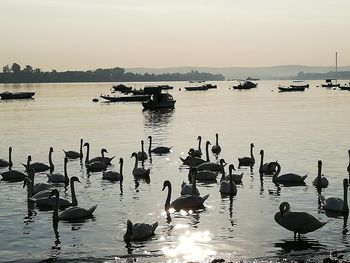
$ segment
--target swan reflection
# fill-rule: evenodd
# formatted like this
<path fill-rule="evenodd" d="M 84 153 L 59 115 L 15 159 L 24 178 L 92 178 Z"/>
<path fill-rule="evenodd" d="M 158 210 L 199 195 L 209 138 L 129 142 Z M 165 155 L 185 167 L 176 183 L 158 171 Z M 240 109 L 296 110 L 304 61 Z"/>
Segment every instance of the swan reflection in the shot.
<path fill-rule="evenodd" d="M 278 254 L 288 254 L 295 251 L 312 250 L 317 251 L 323 249 L 327 248 L 326 247 L 325 245 L 321 244 L 316 240 L 310 239 L 305 239 L 307 238 L 298 241 L 292 240 L 281 240 L 281 242 L 276 243 L 275 242 L 274 247 L 278 247 L 282 249 Z"/>

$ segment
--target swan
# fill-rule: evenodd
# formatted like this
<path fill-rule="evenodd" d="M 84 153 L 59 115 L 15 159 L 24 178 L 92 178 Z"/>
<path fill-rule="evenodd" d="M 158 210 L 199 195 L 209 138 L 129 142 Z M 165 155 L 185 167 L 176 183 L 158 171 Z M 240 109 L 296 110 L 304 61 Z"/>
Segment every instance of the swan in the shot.
<path fill-rule="evenodd" d="M 206 161 L 198 157 L 194 157 L 195 153 L 194 154 L 195 150 L 192 148 L 191 148 L 188 153 L 190 155 L 185 158 L 186 159 L 179 157 L 183 164 L 184 165 L 192 166 L 192 165 L 196 166 L 201 164 L 205 162 L 207 162 Z M 191 153 L 192 151 L 193 153 L 193 154 Z"/>
<path fill-rule="evenodd" d="M 153 236 L 155 231 L 158 226 L 158 222 L 156 222 L 152 224 L 142 223 L 138 223 L 134 224 L 129 220 L 127 220 L 127 228 L 126 232 L 123 237 L 125 243 L 130 244 L 131 241 L 140 241 L 145 240 Z"/>
<path fill-rule="evenodd" d="M 273 179 L 272 179 L 274 183 L 278 183 L 284 185 L 290 186 L 305 185 L 305 182 L 304 182 L 307 177 L 308 174 L 307 174 L 303 176 L 293 173 L 289 173 L 283 174 L 279 176 L 280 170 L 281 172 L 281 167 L 279 163 L 276 163 L 277 167 L 277 170 L 273 176 Z"/>
<path fill-rule="evenodd" d="M 79 204 L 78 203 L 75 192 L 74 183 L 75 182 L 80 182 L 78 178 L 74 176 L 70 178 L 70 182 L 71 192 L 72 202 L 69 201 L 69 200 L 61 198 L 59 198 L 59 207 L 61 208 L 65 208 L 69 206 L 76 206 Z M 36 199 L 32 198 L 33 202 L 34 200 L 36 204 L 39 208 L 55 208 L 56 206 L 56 198 L 52 197 L 48 198 L 46 198 Z"/>
<path fill-rule="evenodd" d="M 59 214 L 58 212 L 60 204 L 60 201 L 59 192 L 57 189 L 53 189 L 49 197 L 50 200 L 54 195 L 55 205 L 53 215 L 53 221 L 63 220 L 65 221 L 69 221 L 85 219 L 89 218 L 93 216 L 93 213 L 97 207 L 97 205 L 95 205 L 88 209 L 85 209 L 77 206 L 71 207 L 65 210 Z"/>
<path fill-rule="evenodd" d="M 294 238 L 296 241 L 296 236 L 298 233 L 298 239 L 300 239 L 300 234 L 305 234 L 316 230 L 324 226 L 328 222 L 322 222 L 310 214 L 305 212 L 294 212 L 290 211 L 290 206 L 288 202 L 282 202 L 279 207 L 280 211 L 275 214 L 274 219 L 276 223 L 290 231 L 294 231 Z"/>
<path fill-rule="evenodd" d="M 16 170 L 12 170 L 12 166 L 13 164 L 11 158 L 11 154 L 9 154 L 9 167 L 8 165 L 9 170 L 4 172 L 0 173 L 2 177 L 2 180 L 10 182 L 18 182 L 23 180 L 26 176 L 26 174 Z M 12 152 L 12 149 L 10 146 L 11 150 L 8 151 L 11 152 Z"/>
<path fill-rule="evenodd" d="M 206 144 L 206 162 L 203 163 L 197 166 L 197 170 L 200 171 L 207 170 L 215 172 L 221 172 L 222 169 L 220 163 L 218 163 L 210 162 L 209 156 L 209 152 L 208 150 L 210 143 L 210 141 L 207 141 Z"/>
<path fill-rule="evenodd" d="M 246 157 L 238 158 L 239 164 L 238 166 L 240 167 L 241 166 L 254 166 L 255 162 L 255 159 L 253 153 L 254 144 L 252 142 L 250 145 L 250 157 Z"/>
<path fill-rule="evenodd" d="M 321 201 L 323 205 L 323 209 L 327 211 L 341 213 L 347 214 L 349 212 L 347 196 L 347 191 L 349 184 L 349 182 L 347 178 L 346 177 L 343 181 L 343 199 L 338 198 L 334 197 L 330 197 L 326 199 L 325 198 L 322 194 L 320 197 Z"/>
<path fill-rule="evenodd" d="M 192 168 L 191 170 L 190 168 L 190 173 L 192 176 L 192 181 L 191 179 L 192 184 L 187 184 L 184 182 L 182 183 L 181 188 L 181 195 L 194 195 L 199 196 L 200 194 L 196 186 L 197 175 L 197 171 L 196 168 Z"/>
<path fill-rule="evenodd" d="M 349 163 L 347 167 L 347 170 L 350 176 L 350 148 L 348 151 L 349 159 Z"/>
<path fill-rule="evenodd" d="M 275 162 L 263 163 L 264 155 L 264 150 L 260 150 L 261 160 L 259 169 L 259 173 L 262 175 L 270 175 L 275 173 L 276 171 L 277 165 L 277 161 Z"/>
<path fill-rule="evenodd" d="M 59 173 L 49 174 L 47 174 L 48 180 L 49 182 L 56 183 L 65 183 L 66 187 L 69 183 L 69 179 L 67 173 L 67 167 L 68 159 L 66 156 L 64 159 L 64 175 Z"/>
<path fill-rule="evenodd" d="M 104 163 L 103 162 L 104 159 L 105 163 L 105 164 L 110 165 L 111 163 L 111 162 L 115 156 L 111 157 L 112 158 L 106 157 L 105 158 L 104 153 L 108 153 L 106 149 L 101 149 L 101 156 L 96 157 L 91 159 L 91 161 L 89 158 L 90 146 L 88 142 L 85 142 L 83 146 L 87 148 L 87 150 L 85 160 L 85 164 L 96 162 Z"/>
<path fill-rule="evenodd" d="M 148 159 L 148 155 L 147 154 L 144 150 L 144 142 L 145 141 L 141 140 L 141 151 L 138 152 L 138 160 L 140 161 L 144 161 Z"/>
<path fill-rule="evenodd" d="M 165 210 L 168 211 L 171 207 L 178 211 L 183 209 L 184 210 L 200 209 L 204 208 L 203 202 L 210 196 L 208 195 L 207 195 L 203 197 L 192 195 L 185 195 L 178 198 L 172 202 L 170 204 L 172 187 L 170 181 L 166 180 L 163 184 L 163 188 L 162 190 L 163 192 L 167 186 L 168 188 L 168 192 L 165 204 Z"/>
<path fill-rule="evenodd" d="M 201 145 L 202 137 L 200 136 L 197 137 L 198 143 L 198 149 L 196 150 L 194 150 L 195 157 L 199 157 L 199 159 L 202 155 Z M 191 148 L 188 153 L 190 156 L 190 150 L 193 148 Z"/>
<path fill-rule="evenodd" d="M 80 139 L 80 152 L 72 151 L 67 151 L 63 150 L 65 154 L 65 158 L 66 157 L 70 159 L 75 159 L 79 158 L 82 159 L 83 157 L 83 153 L 82 149 L 83 145 L 83 139 Z"/>
<path fill-rule="evenodd" d="M 123 167 L 123 158 L 120 158 L 119 162 L 120 166 L 120 172 L 112 171 L 103 172 L 103 174 L 102 178 L 107 180 L 114 181 L 122 181 L 123 179 L 123 175 L 122 171 Z"/>
<path fill-rule="evenodd" d="M 198 172 L 198 168 L 197 166 L 196 173 L 197 173 L 196 177 L 198 181 L 211 182 L 216 182 L 216 180 L 218 173 L 210 170 L 199 170 Z M 221 159 L 219 162 L 221 167 L 223 167 L 220 169 L 223 169 L 225 163 L 224 159 Z"/>
<path fill-rule="evenodd" d="M 12 147 L 9 147 L 9 161 L 3 160 L 5 159 L 0 159 L 0 168 L 4 168 L 10 166 L 12 167 L 13 163 L 12 165 L 11 153 L 12 155 Z"/>
<path fill-rule="evenodd" d="M 313 184 L 314 186 L 323 188 L 327 187 L 329 183 L 326 177 L 322 176 L 321 172 L 322 168 L 322 162 L 320 159 L 318 162 L 318 176 L 314 179 Z"/>
<path fill-rule="evenodd" d="M 35 173 L 34 169 L 30 169 L 28 172 L 28 176 L 31 181 L 32 193 L 34 195 L 42 191 L 50 189 L 50 185 L 45 183 L 40 183 L 34 184 L 34 181 Z"/>
<path fill-rule="evenodd" d="M 40 191 L 37 193 L 33 195 L 33 182 L 29 177 L 25 177 L 23 180 L 24 182 L 23 187 L 24 189 L 27 185 L 27 196 L 28 202 L 30 201 L 34 201 L 38 199 L 47 198 L 50 196 L 51 192 L 49 189 Z"/>
<path fill-rule="evenodd" d="M 171 146 L 172 147 L 168 147 L 160 146 L 152 149 L 151 147 L 152 143 L 152 136 L 148 136 L 149 142 L 149 149 L 148 151 L 150 155 L 151 153 L 160 154 L 169 153 L 171 148 L 173 147 Z"/>
<path fill-rule="evenodd" d="M 223 173 L 222 176 L 221 181 L 224 180 L 228 181 L 230 178 L 231 176 L 233 181 L 236 184 L 242 184 L 242 179 L 244 174 L 243 172 L 240 174 L 233 174 L 233 171 L 235 171 L 235 168 L 233 164 L 230 164 L 229 167 L 229 175 L 225 176 L 225 173 L 223 169 Z"/>
<path fill-rule="evenodd" d="M 146 169 L 142 167 L 138 167 L 138 154 L 135 152 L 133 152 L 130 158 L 135 157 L 135 162 L 133 170 L 132 169 L 132 174 L 136 177 L 141 177 L 145 178 L 149 177 L 150 173 L 150 168 Z"/>
<path fill-rule="evenodd" d="M 43 163 L 37 162 L 31 164 L 31 156 L 28 156 L 27 163 L 28 164 L 22 164 L 26 169 L 27 171 L 32 168 L 36 171 L 34 172 L 43 172 L 49 170 L 51 174 L 54 170 L 54 165 L 52 161 L 52 159 L 53 147 L 50 147 L 49 152 L 49 166 Z"/>
<path fill-rule="evenodd" d="M 221 148 L 219 144 L 218 143 L 218 133 L 216 133 L 216 144 L 212 146 L 212 150 L 211 148 L 212 153 L 217 155 L 221 152 Z"/>
<path fill-rule="evenodd" d="M 237 194 L 237 188 L 233 180 L 232 176 L 229 176 L 229 181 L 223 180 L 221 180 L 220 184 L 220 188 L 219 190 L 221 194 L 221 195 L 225 195 L 236 196 Z M 224 179 L 223 177 L 222 179 Z"/>

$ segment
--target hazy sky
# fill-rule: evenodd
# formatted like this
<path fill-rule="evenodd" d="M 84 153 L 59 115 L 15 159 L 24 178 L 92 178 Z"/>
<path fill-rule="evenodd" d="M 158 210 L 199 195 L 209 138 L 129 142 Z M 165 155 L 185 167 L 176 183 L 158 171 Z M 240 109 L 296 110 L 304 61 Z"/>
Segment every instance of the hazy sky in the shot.
<path fill-rule="evenodd" d="M 216 66 L 264 66 L 294 64 L 309 65 L 334 65 L 335 51 L 338 51 L 338 66 L 350 65 L 350 0 L 344 0 L 167 0 L 0 0 L 0 67 L 16 62 L 22 65 L 28 64 L 45 70 L 86 69 L 104 68 L 117 66 L 126 67 Z"/>

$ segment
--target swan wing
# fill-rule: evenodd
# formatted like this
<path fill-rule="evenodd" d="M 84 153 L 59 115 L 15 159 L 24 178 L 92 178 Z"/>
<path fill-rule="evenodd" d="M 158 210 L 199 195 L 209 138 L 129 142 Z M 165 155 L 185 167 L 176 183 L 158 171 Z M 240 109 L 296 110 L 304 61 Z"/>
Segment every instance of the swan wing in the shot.
<path fill-rule="evenodd" d="M 105 179 L 113 181 L 117 181 L 121 179 L 121 177 L 120 173 L 113 171 L 108 171 L 104 173 L 103 174 L 103 179 Z"/>
<path fill-rule="evenodd" d="M 165 153 L 167 153 L 171 151 L 169 150 L 173 147 L 167 147 L 159 146 L 161 147 L 157 147 L 151 150 L 151 152 L 158 154 Z"/>
<path fill-rule="evenodd" d="M 10 171 L 6 171 L 2 173 L 1 172 L 2 178 L 5 181 L 11 181 L 16 182 L 21 181 L 27 176 L 23 173 L 15 170 L 8 170 Z"/>
<path fill-rule="evenodd" d="M 48 178 L 49 183 L 50 182 L 57 183 L 64 183 L 65 181 L 65 176 L 63 174 L 59 173 L 54 173 L 52 174 L 46 174 Z"/>
<path fill-rule="evenodd" d="M 158 226 L 158 222 L 153 223 L 155 224 L 139 223 L 133 224 L 132 235 L 132 240 L 143 240 L 153 236 L 155 231 Z"/>
<path fill-rule="evenodd" d="M 62 220 L 74 220 L 87 218 L 91 217 L 97 206 L 94 206 L 87 210 L 83 208 L 79 207 L 71 207 L 65 210 L 59 215 L 59 219 Z"/>
<path fill-rule="evenodd" d="M 193 209 L 199 209 L 204 207 L 203 205 L 204 201 L 208 198 L 209 195 L 204 197 L 203 198 L 198 196 L 192 195 L 185 195 L 178 198 L 171 203 L 171 207 L 178 211 L 182 209 L 186 210 Z"/>
<path fill-rule="evenodd" d="M 219 172 L 221 171 L 221 165 L 217 163 L 210 162 L 207 162 L 203 163 L 197 166 L 197 171 L 210 170 L 208 171 Z"/>
<path fill-rule="evenodd" d="M 76 159 L 80 157 L 81 156 L 79 152 L 73 151 L 64 151 L 66 157 L 70 159 Z"/>
<path fill-rule="evenodd" d="M 342 212 L 344 208 L 344 201 L 342 199 L 333 197 L 331 197 L 324 200 L 324 202 L 323 209 L 336 212 Z"/>

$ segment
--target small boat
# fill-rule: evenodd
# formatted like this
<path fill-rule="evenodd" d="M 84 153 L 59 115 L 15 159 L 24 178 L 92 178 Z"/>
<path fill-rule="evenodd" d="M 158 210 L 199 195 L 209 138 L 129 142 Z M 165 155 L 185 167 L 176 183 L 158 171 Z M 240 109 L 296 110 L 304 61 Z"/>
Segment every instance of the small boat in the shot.
<path fill-rule="evenodd" d="M 151 95 L 151 98 L 147 100 L 148 101 L 141 103 L 145 110 L 146 109 L 152 109 L 150 110 L 157 109 L 170 109 L 174 108 L 176 101 L 171 94 L 167 93 L 163 93 L 160 91 L 162 91 L 161 87 L 145 87 L 145 93 Z"/>
<path fill-rule="evenodd" d="M 124 96 L 118 96 L 102 95 L 101 93 L 100 97 L 111 102 L 132 102 L 143 101 L 147 101 L 149 98 L 150 100 L 150 95 L 142 95 Z"/>
<path fill-rule="evenodd" d="M 290 86 L 292 88 L 299 88 L 303 87 L 305 88 L 309 88 L 309 84 L 304 82 L 305 81 L 293 81 L 292 85 L 291 83 Z"/>
<path fill-rule="evenodd" d="M 203 91 L 205 90 L 217 88 L 217 85 L 207 84 L 203 84 L 205 85 L 197 86 L 193 86 L 185 87 L 185 90 L 190 91 Z"/>
<path fill-rule="evenodd" d="M 144 88 L 157 88 L 158 87 L 162 90 L 169 90 L 173 89 L 173 87 L 168 85 L 158 85 L 154 86 L 147 86 Z"/>
<path fill-rule="evenodd" d="M 280 93 L 281 92 L 289 92 L 300 91 L 304 91 L 305 89 L 305 87 L 304 86 L 296 87 L 288 86 L 290 87 L 284 86 L 280 86 L 278 88 Z"/>
<path fill-rule="evenodd" d="M 242 84 L 242 82 L 238 83 L 240 84 L 236 86 L 233 86 L 233 89 L 247 89 L 256 88 L 258 84 L 248 80 L 245 80 Z"/>
<path fill-rule="evenodd" d="M 323 87 L 331 88 L 334 87 L 340 87 L 340 84 L 334 83 L 332 79 L 326 79 L 326 83 L 320 85 Z"/>
<path fill-rule="evenodd" d="M 346 90 L 350 91 L 350 81 L 349 84 L 340 85 L 339 88 L 342 90 Z"/>
<path fill-rule="evenodd" d="M 0 93 L 0 96 L 2 100 L 20 99 L 31 99 L 35 94 L 35 92 L 9 92 L 8 91 Z"/>
<path fill-rule="evenodd" d="M 124 92 L 122 93 L 131 92 L 132 88 L 130 87 L 125 86 L 127 85 L 120 84 L 118 85 L 113 85 L 113 88 L 115 91 Z"/>

